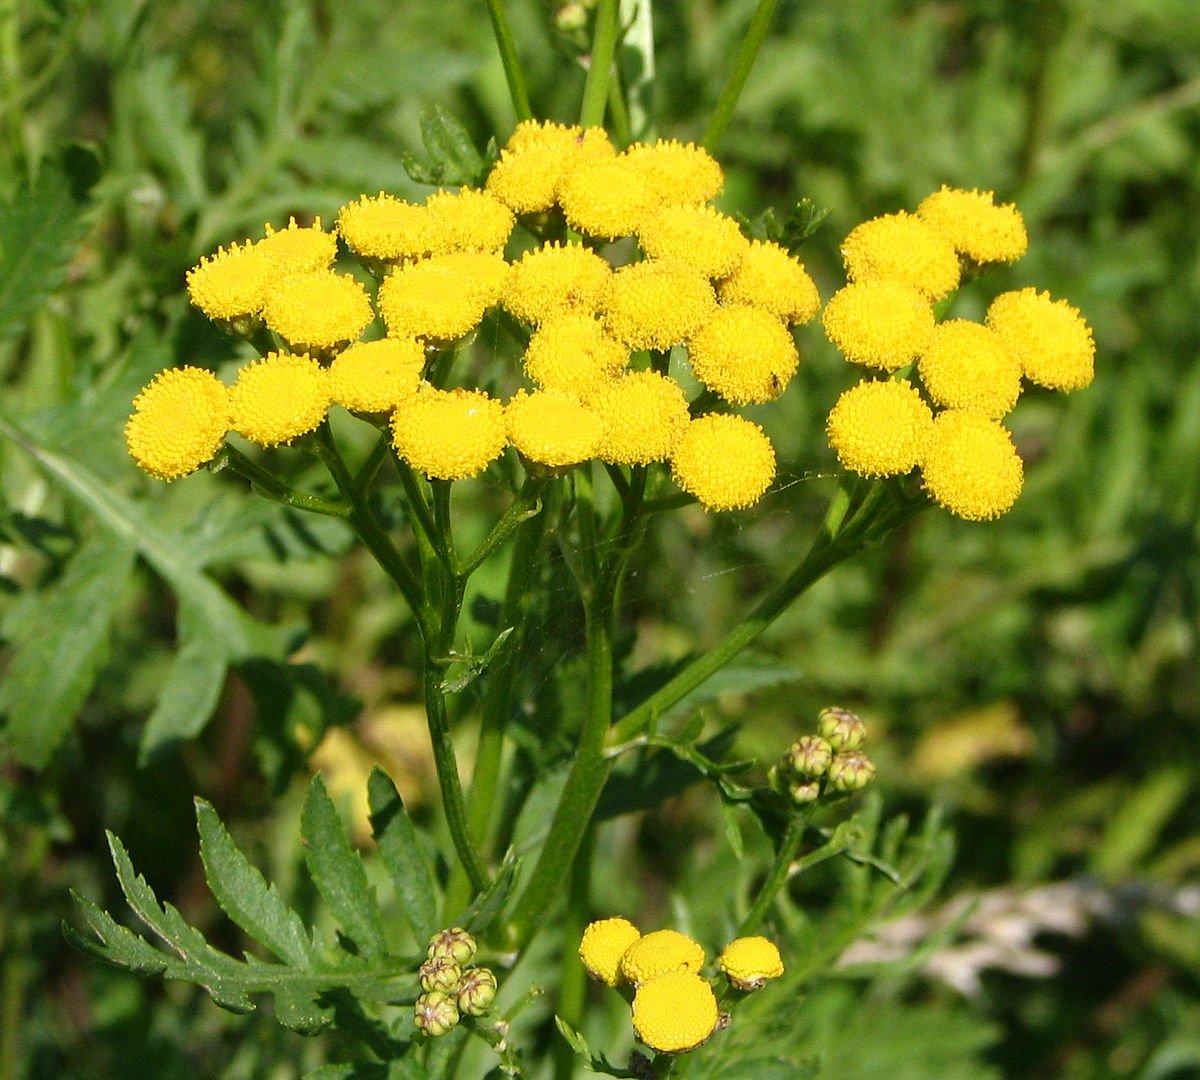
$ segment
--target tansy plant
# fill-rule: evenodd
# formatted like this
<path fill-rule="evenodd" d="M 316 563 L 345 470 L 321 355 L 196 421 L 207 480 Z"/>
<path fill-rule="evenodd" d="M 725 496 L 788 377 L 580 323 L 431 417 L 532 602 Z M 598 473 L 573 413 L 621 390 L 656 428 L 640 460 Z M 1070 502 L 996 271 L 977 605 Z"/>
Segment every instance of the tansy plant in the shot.
<path fill-rule="evenodd" d="M 468 1037 L 489 1044 L 509 1076 L 525 1067 L 510 1025 L 539 991 L 519 976 L 530 949 L 552 950 L 564 969 L 554 1001 L 565 1042 L 593 1069 L 619 1076 L 664 1076 L 718 1045 L 744 997 L 786 976 L 786 942 L 761 934 L 790 875 L 835 855 L 849 855 L 905 880 L 851 830 L 818 826 L 875 776 L 858 717 L 827 709 L 758 784 L 743 783 L 696 727 L 666 728 L 659 721 L 746 648 L 820 577 L 931 506 L 974 522 L 1003 515 L 1020 494 L 1024 466 L 1004 422 L 1027 385 L 1071 392 L 1092 380 L 1093 337 L 1076 309 L 1032 286 L 998 294 L 980 322 L 955 314 L 956 290 L 1026 252 L 1021 213 L 986 192 L 942 188 L 917 205 L 859 224 L 842 243 L 847 283 L 824 304 L 796 249 L 806 230 L 755 229 L 717 208 L 725 179 L 715 153 L 775 4 L 761 2 L 702 144 L 632 137 L 611 61 L 619 29 L 615 0 L 575 13 L 595 30 L 579 124 L 534 120 L 502 2 L 488 3 L 520 122 L 498 152 L 482 155 L 444 113 L 429 121 L 434 164 L 414 171 L 437 187 L 421 202 L 380 191 L 348 199 L 334 219 L 268 224 L 259 238 L 233 238 L 186 275 L 190 301 L 248 352 L 235 373 L 188 365 L 162 371 L 137 395 L 124 433 L 133 462 L 158 481 L 175 482 L 204 467 L 240 475 L 258 495 L 344 523 L 405 598 L 422 651 L 421 689 L 451 850 L 439 875 L 389 779 L 377 770 L 368 790 L 375 844 L 409 924 L 403 935 L 385 926 L 373 887 L 319 779 L 311 787 L 302 820 L 309 872 L 340 926 L 334 941 L 310 930 L 236 848 L 208 803 L 198 803 L 202 856 L 217 901 L 275 960 L 239 959 L 214 949 L 137 875 L 118 839 L 111 840 L 120 883 L 136 913 L 168 946 L 160 952 L 84 899 L 91 951 L 132 969 L 203 984 L 219 1004 L 244 1012 L 260 993 L 274 993 L 277 1018 L 298 1030 L 372 1028 L 368 1051 L 411 1077 L 454 1075 Z M 659 517 L 696 503 L 712 514 L 742 514 L 769 494 L 778 472 L 777 448 L 745 409 L 778 401 L 801 364 L 795 330 L 818 318 L 830 342 L 866 376 L 828 406 L 827 440 L 843 471 L 807 553 L 716 643 L 633 700 L 614 701 L 614 644 L 629 561 Z M 711 965 L 705 945 L 671 928 L 643 934 L 624 917 L 592 918 L 587 889 L 598 801 L 618 761 L 649 749 L 665 750 L 708 779 L 727 806 L 749 808 L 775 842 L 775 860 L 749 893 L 730 888 L 730 940 Z M 519 852 L 501 850 L 512 829 L 496 825 L 533 791 L 510 780 L 510 718 L 521 699 L 522 668 L 546 622 L 546 565 L 552 551 L 568 566 L 581 618 L 586 675 L 580 715 L 558 718 L 573 751 L 544 825 Z M 626 996 L 639 1050 L 626 1068 L 591 1050 L 582 1034 L 584 971 Z M 508 569 L 494 640 L 482 655 L 465 650 L 460 624 L 469 581 L 495 559 Z M 455 494 L 467 480 L 507 493 L 508 505 L 468 547 L 455 516 Z M 275 467 L 284 455 L 319 460 L 329 481 L 298 490 Z M 451 736 L 451 720 L 478 725 L 474 764 L 465 789 Z M 466 710 L 454 695 L 474 681 L 479 691 Z M 560 1077 L 575 1067 L 569 1052 L 556 1065 Z M 601 125 L 611 101 L 614 136 Z"/>

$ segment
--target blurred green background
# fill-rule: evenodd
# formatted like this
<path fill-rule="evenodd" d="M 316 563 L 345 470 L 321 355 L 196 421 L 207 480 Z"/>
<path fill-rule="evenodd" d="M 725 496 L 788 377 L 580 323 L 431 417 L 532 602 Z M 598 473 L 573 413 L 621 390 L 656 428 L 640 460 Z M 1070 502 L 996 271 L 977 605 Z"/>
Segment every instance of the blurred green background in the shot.
<path fill-rule="evenodd" d="M 1191 0 L 784 0 L 720 152 L 728 177 L 722 206 L 751 215 L 809 197 L 831 214 L 801 253 L 826 297 L 841 284 L 837 242 L 861 219 L 915 204 L 942 183 L 993 190 L 1022 207 L 1033 242 L 1022 262 L 963 291 L 957 311 L 978 317 L 993 292 L 1033 283 L 1077 304 L 1096 331 L 1097 382 L 1067 399 L 1028 395 L 1011 420 L 1029 475 L 1017 507 L 997 524 L 973 526 L 934 512 L 827 580 L 772 629 L 761 648 L 796 669 L 796 681 L 721 701 L 713 720 L 740 719 L 745 752 L 770 759 L 831 702 L 859 708 L 872 727 L 886 806 L 920 814 L 941 803 L 959 838 L 944 896 L 921 909 L 929 924 L 952 917 L 946 902 L 984 897 L 939 966 L 875 984 L 835 979 L 812 989 L 790 1019 L 832 1076 L 1200 1078 L 1200 563 L 1200 185 L 1200 7 Z M 0 439 L 0 577 L 5 656 L 66 620 L 81 623 L 86 657 L 62 687 L 72 726 L 41 769 L 14 755 L 0 770 L 0 1077 L 292 1077 L 324 1061 L 325 1044 L 217 1011 L 200 992 L 102 969 L 65 946 L 58 922 L 72 917 L 69 886 L 119 910 L 102 831 L 119 832 L 158 891 L 232 948 L 237 941 L 215 915 L 196 862 L 190 796 L 207 796 L 278 875 L 293 867 L 298 784 L 325 729 L 351 725 L 323 747 L 323 766 L 360 788 L 364 760 L 385 760 L 415 804 L 431 790 L 400 602 L 335 528 L 304 528 L 248 498 L 235 478 L 203 475 L 164 490 L 127 462 L 120 433 L 133 392 L 166 363 L 220 364 L 234 348 L 188 308 L 182 277 L 201 255 L 296 215 L 326 219 L 359 193 L 424 194 L 405 172 L 404 154 L 422 155 L 419 114 L 438 103 L 465 122 L 480 146 L 506 138 L 515 120 L 481 3 L 65 0 L 0 2 L 0 191 L 11 203 L 29 188 L 62 209 L 57 228 L 26 234 L 0 209 L 0 261 L 27 269 L 31 287 L 3 296 L 2 413 L 92 470 L 158 528 L 186 533 L 227 592 L 259 622 L 310 631 L 299 657 L 307 666 L 232 674 L 197 740 L 139 765 L 138 742 L 176 646 L 174 597 L 158 576 L 138 567 L 115 597 L 82 611 L 71 582 L 95 528 L 88 510 L 11 439 Z M 783 402 L 756 415 L 778 440 L 780 485 L 751 515 L 679 514 L 642 554 L 627 599 L 642 663 L 715 640 L 802 548 L 831 481 L 822 417 L 854 376 L 812 325 L 800 332 L 804 367 Z M 751 2 L 654 2 L 655 73 L 636 100 L 647 137 L 699 138 L 754 6 Z M 685 795 L 605 840 L 653 919 L 720 868 L 703 854 L 721 832 L 708 799 Z M 538 115 L 571 121 L 582 90 L 581 44 L 539 0 L 513 0 L 511 18 Z M 696 860 L 669 853 L 665 836 L 694 836 Z M 646 78 L 640 54 L 622 55 L 626 79 Z M 54 193 L 47 178 L 62 160 L 71 185 Z M 47 277 L 37 263 L 65 252 L 65 271 Z M 494 512 L 480 493 L 466 514 Z"/>

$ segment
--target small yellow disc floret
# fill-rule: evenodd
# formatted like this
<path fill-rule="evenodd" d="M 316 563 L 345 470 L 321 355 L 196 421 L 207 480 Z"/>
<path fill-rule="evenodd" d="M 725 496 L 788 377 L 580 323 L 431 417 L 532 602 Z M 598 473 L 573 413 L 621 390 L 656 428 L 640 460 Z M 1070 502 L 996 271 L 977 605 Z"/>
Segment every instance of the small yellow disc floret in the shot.
<path fill-rule="evenodd" d="M 391 335 L 449 342 L 464 335 L 477 325 L 486 311 L 500 299 L 508 282 L 509 265 L 497 254 L 464 252 L 436 256 L 397 268 L 381 284 L 378 296 L 379 308 Z"/>
<path fill-rule="evenodd" d="M 1000 337 L 1006 346 L 1019 360 L 1024 376 L 1032 382 L 1052 390 L 1071 391 L 1088 386 L 1093 379 L 1095 349 L 1092 331 L 1077 309 L 1064 300 L 1054 300 L 1049 293 L 1030 288 L 1001 294 L 993 301 L 987 313 L 987 323 Z"/>
<path fill-rule="evenodd" d="M 592 313 L 598 310 L 612 274 L 609 264 L 600 256 L 582 245 L 550 243 L 527 252 L 513 266 L 503 300 L 504 306 L 522 321 L 536 325 L 556 315 L 574 311 Z"/>
<path fill-rule="evenodd" d="M 531 338 L 523 362 L 526 374 L 543 389 L 555 389 L 587 401 L 621 374 L 629 360 L 629 350 L 607 335 L 599 322 L 588 314 L 574 313 L 557 316 L 544 322 Z"/>
<path fill-rule="evenodd" d="M 886 280 L 909 284 L 931 300 L 941 299 L 957 287 L 960 279 L 960 264 L 953 245 L 938 231 L 914 215 L 902 211 L 868 220 L 853 229 L 843 242 L 841 249 L 848 276 L 852 281 Z"/>
<path fill-rule="evenodd" d="M 191 301 L 211 320 L 230 321 L 258 315 L 270 288 L 278 276 L 278 270 L 272 260 L 254 245 L 234 245 L 227 249 L 222 248 L 214 255 L 206 257 L 187 274 L 187 287 Z"/>
<path fill-rule="evenodd" d="M 268 447 L 289 442 L 314 430 L 324 419 L 330 403 L 328 372 L 314 359 L 308 356 L 273 352 L 241 368 L 230 392 L 233 429 L 252 442 Z"/>
<path fill-rule="evenodd" d="M 1023 466 L 1009 433 L 999 422 L 972 411 L 948 410 L 935 417 L 922 463 L 923 485 L 934 501 L 954 514 L 969 520 L 988 520 L 1002 515 L 1013 505 L 1021 490 L 1023 482 Z"/>
<path fill-rule="evenodd" d="M 662 204 L 702 204 L 716 197 L 723 188 L 723 175 L 720 165 L 706 150 L 691 143 L 684 144 L 674 140 L 660 140 L 652 144 L 633 144 L 622 155 L 640 176 L 646 180 L 655 199 Z"/>
<path fill-rule="evenodd" d="M 717 1027 L 719 1012 L 715 996 L 708 982 L 692 971 L 679 971 L 653 980 L 639 987 L 635 995 L 632 1007 L 632 1022 L 638 1038 L 647 1046 L 659 1052 L 674 1053 L 688 1051 L 702 1044 Z"/>
<path fill-rule="evenodd" d="M 932 400 L 939 405 L 954 408 L 971 408 L 997 420 L 1011 410 L 1019 397 L 1021 384 L 1021 365 L 996 333 L 986 326 L 965 319 L 953 319 L 938 325 L 918 364 L 919 375 Z"/>
<path fill-rule="evenodd" d="M 718 294 L 723 303 L 750 304 L 763 309 L 791 324 L 803 324 L 811 320 L 820 308 L 820 297 L 816 286 L 800 261 L 792 256 L 780 245 L 771 242 L 751 241 L 743 259 L 731 275 L 718 285 Z"/>
<path fill-rule="evenodd" d="M 531 393 L 520 391 L 505 407 L 505 423 L 510 442 L 526 459 L 551 467 L 559 468 L 576 464 L 592 457 L 598 448 L 603 432 L 602 422 L 594 412 L 574 398 L 559 391 L 542 391 Z"/>
<path fill-rule="evenodd" d="M 507 441 L 503 405 L 482 391 L 458 389 L 447 391 L 430 388 L 400 403 L 392 417 L 393 445 L 404 460 L 430 478 L 449 480 L 463 479 L 477 475 L 502 453 Z"/>
<path fill-rule="evenodd" d="M 904 474 L 920 463 L 932 424 L 932 413 L 914 386 L 904 381 L 882 381 L 866 380 L 842 393 L 828 418 L 826 428 L 829 441 L 843 467 L 864 476 L 884 476 Z"/>
<path fill-rule="evenodd" d="M 504 150 L 489 174 L 485 186 L 486 190 L 516 214 L 525 215 L 547 211 L 555 204 L 557 191 L 561 178 L 572 159 L 568 151 L 554 145 L 534 145 L 522 150 Z"/>
<path fill-rule="evenodd" d="M 691 419 L 671 459 L 673 478 L 682 489 L 695 497 L 706 510 L 725 510 L 749 507 L 758 502 L 775 477 L 776 461 L 772 444 L 760 426 L 740 416 L 721 414 L 712 414 Z"/>
<path fill-rule="evenodd" d="M 468 252 L 500 252 L 507 241 L 516 222 L 512 211 L 500 200 L 489 192 L 463 187 L 459 192 L 439 191 L 431 195 L 426 201 L 433 253 Z"/>
<path fill-rule="evenodd" d="M 299 227 L 294 218 L 289 219 L 289 225 L 284 229 L 276 232 L 270 224 L 265 225 L 265 238 L 257 242 L 256 248 L 268 256 L 280 271 L 285 273 L 329 270 L 337 251 L 336 236 L 323 230 L 321 219 L 317 217 L 311 227 Z"/>
<path fill-rule="evenodd" d="M 376 196 L 364 196 L 340 209 L 337 220 L 337 230 L 349 248 L 364 259 L 384 263 L 428 255 L 432 245 L 432 230 L 428 211 L 425 206 L 409 203 L 381 192 Z"/>
<path fill-rule="evenodd" d="M 749 249 L 749 242 L 743 234 L 737 221 L 706 205 L 675 205 L 665 207 L 648 216 L 638 231 L 640 246 L 651 258 L 678 258 L 709 278 L 725 277 L 736 269 Z"/>
<path fill-rule="evenodd" d="M 584 160 L 573 165 L 565 174 L 559 187 L 558 198 L 568 224 L 575 230 L 588 236 L 610 240 L 634 234 L 655 203 L 648 184 L 622 157 Z"/>
<path fill-rule="evenodd" d="M 771 401 L 780 396 L 799 365 L 799 356 L 790 332 L 776 317 L 761 309 L 746 304 L 716 308 L 710 317 L 687 341 L 694 373 L 706 386 L 730 402 L 741 405 Z"/>
<path fill-rule="evenodd" d="M 612 277 L 603 306 L 605 326 L 609 334 L 633 350 L 649 349 L 666 350 L 679 343 L 696 331 L 715 307 L 715 297 L 709 281 L 693 268 L 677 260 L 664 259 L 639 262 L 621 268 Z"/>
<path fill-rule="evenodd" d="M 416 340 L 390 337 L 373 341 L 356 343 L 338 354 L 330 364 L 329 371 L 332 402 L 357 412 L 371 413 L 389 411 L 418 390 L 425 362 L 425 351 Z"/>
<path fill-rule="evenodd" d="M 944 186 L 940 190 L 926 197 L 917 208 L 918 216 L 945 236 L 962 255 L 980 264 L 1013 262 L 1027 252 L 1028 236 L 1022 215 L 1014 204 L 995 204 L 994 192 L 956 189 Z"/>
<path fill-rule="evenodd" d="M 163 370 L 138 394 L 133 403 L 135 411 L 126 423 L 125 436 L 129 452 L 139 467 L 156 478 L 168 481 L 187 475 L 213 458 L 224 439 L 230 426 L 230 407 L 227 389 L 213 373 L 193 366 Z"/>
<path fill-rule="evenodd" d="M 621 971 L 624 978 L 638 987 L 670 973 L 683 972 L 696 972 L 704 965 L 705 955 L 703 947 L 690 937 L 672 929 L 663 929 L 643 936 L 626 950 L 621 961 Z"/>
<path fill-rule="evenodd" d="M 681 387 L 670 378 L 653 371 L 640 371 L 627 374 L 604 387 L 588 403 L 602 419 L 604 431 L 598 455 L 606 462 L 625 465 L 644 464 L 669 458 L 686 429 L 689 419 L 687 402 Z"/>
<path fill-rule="evenodd" d="M 349 274 L 339 275 L 327 270 L 291 274 L 281 279 L 269 293 L 262 310 L 265 324 L 297 350 L 327 350 L 357 338 L 374 317 L 370 300 L 362 284 Z"/>
<path fill-rule="evenodd" d="M 781 976 L 785 969 L 777 946 L 765 937 L 752 936 L 737 939 L 727 945 L 719 958 L 719 965 L 734 987 L 741 990 L 751 990 L 761 988 L 767 981 Z"/>
<path fill-rule="evenodd" d="M 934 317 L 931 305 L 916 289 L 893 281 L 874 280 L 851 283 L 830 297 L 823 315 L 823 326 L 828 338 L 851 361 L 889 371 L 895 370 L 915 359 L 924 351 L 934 330 Z"/>
<path fill-rule="evenodd" d="M 640 933 L 635 925 L 624 918 L 615 917 L 590 923 L 584 931 L 579 948 L 579 956 L 589 975 L 611 987 L 616 987 L 621 981 L 620 966 L 621 957 L 630 946 L 639 939 Z"/>

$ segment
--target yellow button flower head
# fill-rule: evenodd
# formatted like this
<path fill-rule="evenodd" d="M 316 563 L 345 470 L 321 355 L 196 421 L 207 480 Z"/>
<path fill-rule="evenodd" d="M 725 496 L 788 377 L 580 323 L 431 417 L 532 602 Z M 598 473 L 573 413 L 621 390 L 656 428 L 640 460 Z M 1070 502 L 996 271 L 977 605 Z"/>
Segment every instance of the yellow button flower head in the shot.
<path fill-rule="evenodd" d="M 573 313 L 558 316 L 548 320 L 532 335 L 523 362 L 526 374 L 543 389 L 555 389 L 587 401 L 620 375 L 629 360 L 629 350 L 607 335 L 599 322 L 587 314 Z"/>
<path fill-rule="evenodd" d="M 866 380 L 842 393 L 828 418 L 826 430 L 829 441 L 843 467 L 864 476 L 884 476 L 905 474 L 920 462 L 932 427 L 932 413 L 914 386 L 904 381 L 884 381 Z"/>
<path fill-rule="evenodd" d="M 696 331 L 715 307 L 715 297 L 711 285 L 703 275 L 679 260 L 663 259 L 640 262 L 623 267 L 613 275 L 602 307 L 606 329 L 610 335 L 633 350 L 649 349 L 666 350 L 679 343 Z"/>
<path fill-rule="evenodd" d="M 162 371 L 138 394 L 133 403 L 135 411 L 126 423 L 125 436 L 129 452 L 139 467 L 156 478 L 169 481 L 188 474 L 212 459 L 223 441 L 230 425 L 230 407 L 227 389 L 213 373 L 191 366 Z"/>
<path fill-rule="evenodd" d="M 752 304 L 791 324 L 803 324 L 811 320 L 820 309 L 820 299 L 816 286 L 800 261 L 792 256 L 780 245 L 771 242 L 752 240 L 740 264 L 718 287 L 718 295 L 724 304 Z"/>
<path fill-rule="evenodd" d="M 484 189 L 505 205 L 515 214 L 524 215 L 547 211 L 555 204 L 558 186 L 564 172 L 572 160 L 569 150 L 553 145 L 534 145 L 522 150 L 505 149 L 489 174 Z"/>
<path fill-rule="evenodd" d="M 869 220 L 854 228 L 843 242 L 841 249 L 849 278 L 854 281 L 885 279 L 910 285 L 932 300 L 942 299 L 959 285 L 960 265 L 953 245 L 938 231 L 914 215 L 901 211 Z"/>
<path fill-rule="evenodd" d="M 621 957 L 628 948 L 639 939 L 640 933 L 635 925 L 624 918 L 615 917 L 590 923 L 584 931 L 579 948 L 579 956 L 589 975 L 611 987 L 615 987 L 621 982 L 620 965 Z"/>
<path fill-rule="evenodd" d="M 686 429 L 689 419 L 687 402 L 681 387 L 669 378 L 652 371 L 640 371 L 627 374 L 604 387 L 588 402 L 600 417 L 605 428 L 598 456 L 612 464 L 643 464 L 669 458 Z"/>
<path fill-rule="evenodd" d="M 337 252 L 336 236 L 324 231 L 320 217 L 316 217 L 311 227 L 298 226 L 293 216 L 285 229 L 276 232 L 270 224 L 265 225 L 265 238 L 257 242 L 256 248 L 268 256 L 280 271 L 285 273 L 329 270 Z"/>
<path fill-rule="evenodd" d="M 211 320 L 230 321 L 247 318 L 259 314 L 268 291 L 279 275 L 274 263 L 256 245 L 233 245 L 203 259 L 187 275 L 187 287 L 191 301 Z"/>
<path fill-rule="evenodd" d="M 683 144 L 676 140 L 660 140 L 652 144 L 633 144 L 622 155 L 648 183 L 657 201 L 664 204 L 702 204 L 716 197 L 723 188 L 723 175 L 720 165 L 706 150 L 691 143 Z"/>
<path fill-rule="evenodd" d="M 780 396 L 798 366 L 799 356 L 790 332 L 777 318 L 762 309 L 746 305 L 716 308 L 712 314 L 687 341 L 694 374 L 709 388 L 730 402 L 741 405 L 771 401 Z"/>
<path fill-rule="evenodd" d="M 268 447 L 289 442 L 314 430 L 324 419 L 330 403 L 328 371 L 310 356 L 272 352 L 240 369 L 235 384 L 230 391 L 233 429 L 252 442 Z"/>
<path fill-rule="evenodd" d="M 736 220 L 707 205 L 675 205 L 661 208 L 647 217 L 639 229 L 639 243 L 645 253 L 654 258 L 676 258 L 690 265 L 709 278 L 723 277 L 734 271 L 749 250 L 749 243 Z"/>
<path fill-rule="evenodd" d="M 456 192 L 439 191 L 428 197 L 426 203 L 432 238 L 433 253 L 468 252 L 498 252 L 503 249 L 515 224 L 513 213 L 504 203 L 488 192 L 465 187 Z"/>
<path fill-rule="evenodd" d="M 1052 390 L 1071 391 L 1088 386 L 1093 379 L 1095 349 L 1092 331 L 1077 309 L 1064 300 L 1053 300 L 1049 293 L 1030 288 L 1001 294 L 993 301 L 987 313 L 987 322 L 1020 361 L 1024 376 L 1032 382 Z"/>
<path fill-rule="evenodd" d="M 539 147 L 549 147 L 576 154 L 582 157 L 613 157 L 616 153 L 606 132 L 600 127 L 583 128 L 577 125 L 565 125 L 550 121 L 525 120 L 519 123 L 505 146 L 506 150 L 520 152 Z"/>
<path fill-rule="evenodd" d="M 409 203 L 381 192 L 376 196 L 363 196 L 339 210 L 336 229 L 349 249 L 365 259 L 377 262 L 394 262 L 403 259 L 418 258 L 428 254 L 432 245 L 432 234 L 428 211 L 424 206 Z"/>
<path fill-rule="evenodd" d="M 560 391 L 540 391 L 532 393 L 519 391 L 505 407 L 505 420 L 508 437 L 513 446 L 527 459 L 550 467 L 559 468 L 576 464 L 594 456 L 603 435 L 603 426 L 599 416 L 576 399 Z"/>
<path fill-rule="evenodd" d="M 711 414 L 691 420 L 671 459 L 673 478 L 682 489 L 692 495 L 708 510 L 726 510 L 749 507 L 757 503 L 774 479 L 776 467 L 775 452 L 769 439 L 759 425 L 737 415 Z"/>
<path fill-rule="evenodd" d="M 536 326 L 553 316 L 573 311 L 592 313 L 598 309 L 612 273 L 610 266 L 602 257 L 580 244 L 565 244 L 551 243 L 526 252 L 513 266 L 503 300 L 504 306 L 517 317 Z"/>
<path fill-rule="evenodd" d="M 954 319 L 939 324 L 919 362 L 918 371 L 927 391 L 934 402 L 945 407 L 974 409 L 997 420 L 1011 410 L 1019 397 L 1021 384 L 1021 365 L 996 333 L 986 326 L 965 319 Z"/>
<path fill-rule="evenodd" d="M 987 520 L 1000 516 L 1012 506 L 1021 491 L 1023 480 L 1023 465 L 1007 430 L 998 422 L 975 412 L 963 410 L 948 410 L 935 417 L 922 463 L 923 485 L 934 501 L 954 514 L 969 520 Z"/>
<path fill-rule="evenodd" d="M 740 990 L 753 990 L 761 988 L 766 982 L 783 974 L 784 966 L 778 949 L 772 941 L 760 936 L 737 938 L 725 947 L 719 959 L 720 968 L 728 977 L 732 985 Z"/>
<path fill-rule="evenodd" d="M 637 987 L 671 973 L 680 972 L 696 972 L 703 966 L 705 959 L 704 949 L 700 944 L 686 935 L 671 929 L 665 929 L 646 934 L 628 947 L 621 960 L 621 973 L 625 979 Z"/>
<path fill-rule="evenodd" d="M 830 298 L 823 315 L 823 327 L 828 338 L 851 361 L 889 371 L 895 370 L 915 359 L 924 351 L 934 331 L 934 317 L 931 304 L 915 289 L 894 281 L 873 280 L 848 284 Z"/>
<path fill-rule="evenodd" d="M 389 337 L 372 341 L 353 344 L 335 357 L 329 367 L 331 398 L 333 402 L 353 411 L 369 413 L 389 411 L 418 390 L 425 362 L 424 348 L 413 339 Z"/>
<path fill-rule="evenodd" d="M 507 442 L 503 406 L 483 391 L 458 389 L 447 391 L 428 388 L 401 402 L 392 417 L 393 444 L 402 458 L 430 478 L 448 480 L 465 479 L 481 473 L 503 450 Z"/>
<path fill-rule="evenodd" d="M 979 264 L 1010 263 L 1021 257 L 1028 248 L 1028 236 L 1022 215 L 1014 204 L 996 204 L 992 191 L 964 190 L 943 186 L 940 190 L 926 197 L 917 208 L 918 216 L 945 236 L 961 254 Z"/>
<path fill-rule="evenodd" d="M 579 160 L 568 169 L 559 186 L 558 199 L 568 223 L 575 230 L 588 236 L 610 240 L 634 234 L 655 202 L 648 184 L 622 157 Z"/>
<path fill-rule="evenodd" d="M 297 350 L 327 350 L 357 338 L 375 316 L 364 286 L 349 274 L 342 275 L 326 270 L 290 274 L 280 279 L 268 294 L 263 309 L 263 322 Z"/>
<path fill-rule="evenodd" d="M 450 341 L 465 335 L 479 323 L 487 309 L 499 300 L 505 289 L 509 272 L 509 265 L 497 254 L 464 252 L 436 256 L 397 268 L 381 284 L 378 296 L 379 308 L 391 335 L 439 341 Z"/>
<path fill-rule="evenodd" d="M 638 1037 L 645 1045 L 659 1052 L 676 1053 L 694 1049 L 708 1039 L 718 1024 L 719 1012 L 715 996 L 708 982 L 692 971 L 679 971 L 656 979 L 639 987 L 635 995 L 632 1007 L 632 1022 Z"/>

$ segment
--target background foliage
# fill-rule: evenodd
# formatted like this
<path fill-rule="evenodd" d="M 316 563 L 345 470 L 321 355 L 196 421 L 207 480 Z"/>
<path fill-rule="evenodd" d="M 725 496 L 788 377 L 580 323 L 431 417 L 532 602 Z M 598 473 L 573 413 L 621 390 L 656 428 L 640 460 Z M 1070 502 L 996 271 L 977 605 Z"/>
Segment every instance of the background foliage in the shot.
<path fill-rule="evenodd" d="M 724 143 L 728 208 L 751 214 L 807 196 L 832 212 L 803 252 L 826 297 L 839 282 L 838 241 L 860 219 L 914 203 L 941 183 L 992 188 L 1024 209 L 1034 244 L 1010 280 L 1035 281 L 1079 305 L 1097 332 L 1099 379 L 1063 407 L 1029 401 L 1014 418 L 1030 481 L 1015 510 L 996 526 L 974 527 L 934 513 L 823 583 L 771 631 L 763 647 L 796 672 L 795 681 L 718 699 L 709 721 L 742 720 L 745 753 L 771 758 L 827 703 L 858 706 L 872 725 L 885 802 L 923 819 L 937 803 L 958 836 L 944 898 L 984 897 L 973 912 L 930 900 L 913 913 L 959 948 L 867 982 L 872 956 L 798 993 L 757 999 L 765 1044 L 802 1042 L 828 1075 L 1181 1078 L 1200 1075 L 1200 852 L 1197 520 L 1200 516 L 1200 189 L 1200 12 L 1187 0 L 785 2 Z M 0 1076 L 289 1077 L 319 1066 L 335 1047 L 217 1011 L 192 987 L 138 980 L 70 950 L 58 922 L 78 922 L 67 887 L 119 909 L 102 832 L 118 832 L 156 892 L 235 956 L 241 939 L 203 888 L 190 796 L 208 799 L 247 851 L 313 915 L 296 829 L 309 771 L 319 765 L 348 814 L 365 789 L 369 761 L 383 761 L 420 817 L 433 788 L 414 696 L 404 607 L 337 529 L 298 521 L 218 475 L 163 489 L 130 466 L 119 436 L 133 392 L 167 362 L 219 361 L 232 347 L 187 307 L 182 274 L 204 253 L 293 214 L 325 216 L 362 191 L 419 196 L 404 156 L 423 157 L 419 115 L 437 104 L 463 119 L 480 147 L 514 123 L 482 5 L 303 2 L 56 0 L 4 6 L 0 29 L 0 546 L 5 677 L 0 693 Z M 643 554 L 629 593 L 643 654 L 677 656 L 738 619 L 744 595 L 790 560 L 789 537 L 812 511 L 811 489 L 831 467 L 821 418 L 851 376 L 810 326 L 799 384 L 765 419 L 780 444 L 785 483 L 750 517 L 683 516 Z M 608 825 L 598 839 L 647 921 L 713 928 L 731 854 L 710 801 L 686 791 L 654 812 Z M 698 138 L 753 5 L 705 0 L 653 4 L 657 73 L 644 107 L 659 135 Z M 574 42 L 554 29 L 552 8 L 524 0 L 511 13 L 538 114 L 571 120 L 583 85 Z M 827 941 L 851 910 L 821 910 L 830 882 L 816 879 L 796 940 Z M 545 679 L 573 662 L 569 627 L 549 627 Z M 623 1019 L 596 1001 L 591 1044 L 614 1045 Z M 1022 903 L 1030 947 L 999 948 L 996 936 Z M 738 1044 L 729 1042 L 724 1076 L 739 1076 Z M 490 640 L 483 601 L 475 609 L 480 642 Z"/>

